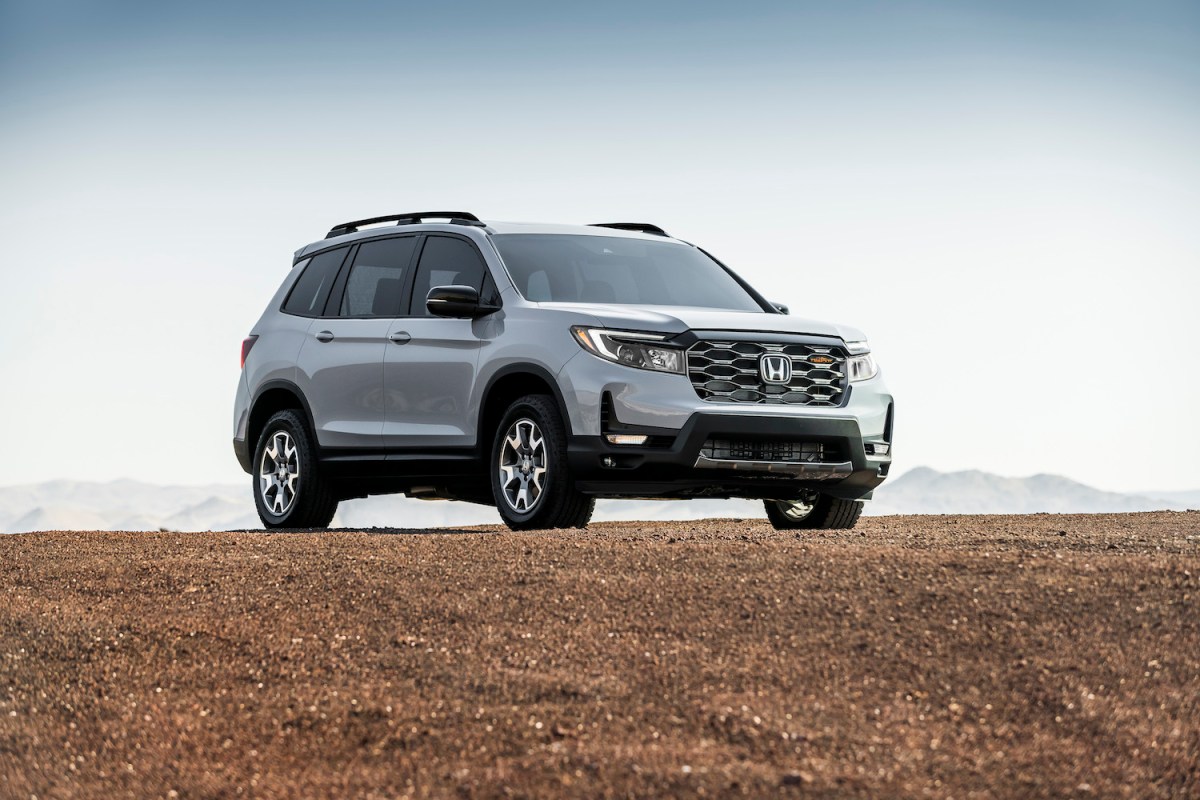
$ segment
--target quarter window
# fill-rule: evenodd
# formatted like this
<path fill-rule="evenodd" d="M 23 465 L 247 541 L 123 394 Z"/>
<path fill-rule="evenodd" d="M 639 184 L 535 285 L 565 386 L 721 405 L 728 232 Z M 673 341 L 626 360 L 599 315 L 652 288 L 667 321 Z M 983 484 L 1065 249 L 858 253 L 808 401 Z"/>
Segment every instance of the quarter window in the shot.
<path fill-rule="evenodd" d="M 334 281 L 349 248 L 340 248 L 319 254 L 310 259 L 306 265 L 296 267 L 303 270 L 284 305 L 283 312 L 304 316 L 321 316 Z"/>
<path fill-rule="evenodd" d="M 369 317 L 399 317 L 410 265 L 417 240 L 415 236 L 407 236 L 371 241 L 360 245 L 347 280 L 341 303 L 340 316 Z"/>

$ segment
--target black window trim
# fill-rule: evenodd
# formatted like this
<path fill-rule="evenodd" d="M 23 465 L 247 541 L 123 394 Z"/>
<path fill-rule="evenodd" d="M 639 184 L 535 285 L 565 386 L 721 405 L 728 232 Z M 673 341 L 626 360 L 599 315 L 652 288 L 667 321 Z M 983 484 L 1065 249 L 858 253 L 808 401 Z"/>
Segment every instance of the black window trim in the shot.
<path fill-rule="evenodd" d="M 348 254 L 336 278 L 321 314 L 320 319 L 326 319 L 339 318 L 336 312 L 341 303 L 345 285 L 357 254 L 359 243 L 355 242 L 350 245 Z"/>
<path fill-rule="evenodd" d="M 401 297 L 400 310 L 407 308 L 420 252 L 423 246 L 424 233 L 407 232 L 402 233 L 375 237 L 355 242 L 352 257 L 346 261 L 332 289 L 322 317 L 330 319 L 397 319 L 402 317 L 387 315 L 350 315 L 344 316 L 339 313 L 344 294 L 345 287 L 361 245 L 390 239 L 413 238 L 417 239 L 409 262 L 406 266 L 407 272 Z"/>
<path fill-rule="evenodd" d="M 502 305 L 501 294 L 491 267 L 478 244 L 469 237 L 458 233 L 438 231 L 394 232 L 389 230 L 387 235 L 360 239 L 348 244 L 344 243 L 308 254 L 293 265 L 293 269 L 302 265 L 306 268 L 314 257 L 340 249 L 346 250 L 321 314 L 299 314 L 285 310 L 288 301 L 295 288 L 293 284 L 278 311 L 294 316 L 311 319 L 427 319 L 432 315 L 412 313 L 415 282 L 426 240 L 431 236 L 436 236 L 461 239 L 474 248 L 484 267 L 484 278 L 480 293 L 481 299 L 486 300 L 490 289 L 493 303 L 498 310 Z M 367 243 L 388 239 L 412 237 L 418 239 L 409 263 L 409 271 L 402 294 L 400 308 L 409 312 L 394 317 L 370 315 L 341 316 L 337 312 L 340 308 L 348 278 L 360 246 Z"/>

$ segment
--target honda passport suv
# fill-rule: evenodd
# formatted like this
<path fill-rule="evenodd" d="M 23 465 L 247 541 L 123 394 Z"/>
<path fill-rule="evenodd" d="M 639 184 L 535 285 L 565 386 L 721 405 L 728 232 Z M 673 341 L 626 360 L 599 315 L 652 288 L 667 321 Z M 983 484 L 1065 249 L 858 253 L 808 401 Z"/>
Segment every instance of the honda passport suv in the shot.
<path fill-rule="evenodd" d="M 394 215 L 345 223 L 295 253 L 293 267 L 242 346 L 243 367 L 234 405 L 234 450 L 243 469 L 252 475 L 256 509 L 267 528 L 320 528 L 330 524 L 340 500 L 390 492 L 494 505 L 511 529 L 584 527 L 598 498 L 757 498 L 776 528 L 850 528 L 890 467 L 893 403 L 862 333 L 852 328 L 789 316 L 707 252 L 648 224 L 622 223 L 577 226 L 483 222 L 470 213 L 443 211 Z"/>

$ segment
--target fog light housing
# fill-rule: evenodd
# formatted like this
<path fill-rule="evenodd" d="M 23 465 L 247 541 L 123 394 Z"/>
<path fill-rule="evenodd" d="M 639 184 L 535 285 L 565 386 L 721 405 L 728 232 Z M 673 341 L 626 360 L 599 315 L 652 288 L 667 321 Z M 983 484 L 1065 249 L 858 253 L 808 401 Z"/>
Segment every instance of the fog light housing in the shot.
<path fill-rule="evenodd" d="M 886 443 L 868 443 L 863 446 L 867 455 L 882 456 L 888 455 L 890 451 L 890 444 Z"/>
<path fill-rule="evenodd" d="M 618 445 L 643 445 L 648 439 L 648 435 L 620 434 L 606 434 L 605 438 L 609 444 Z"/>

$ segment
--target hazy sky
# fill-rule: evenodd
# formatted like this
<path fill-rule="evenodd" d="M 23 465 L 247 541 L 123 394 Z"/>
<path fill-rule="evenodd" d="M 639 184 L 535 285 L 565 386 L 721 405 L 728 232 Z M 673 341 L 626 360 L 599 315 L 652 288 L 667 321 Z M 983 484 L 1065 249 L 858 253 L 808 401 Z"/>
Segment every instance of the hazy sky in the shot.
<path fill-rule="evenodd" d="M 1018 2 L 624 3 L 404 4 L 0 2 L 0 231 L 6 244 L 0 317 L 0 485 L 59 477 L 194 482 L 244 480 L 229 446 L 240 342 L 289 268 L 291 252 L 345 219 L 423 208 L 461 208 L 491 219 L 567 222 L 643 219 L 704 246 L 797 314 L 852 324 L 867 331 L 897 400 L 897 467 L 979 468 L 1015 476 L 1054 471 L 1107 489 L 1198 489 L 1200 242 L 1200 6 L 1195 3 Z"/>

